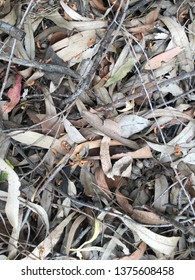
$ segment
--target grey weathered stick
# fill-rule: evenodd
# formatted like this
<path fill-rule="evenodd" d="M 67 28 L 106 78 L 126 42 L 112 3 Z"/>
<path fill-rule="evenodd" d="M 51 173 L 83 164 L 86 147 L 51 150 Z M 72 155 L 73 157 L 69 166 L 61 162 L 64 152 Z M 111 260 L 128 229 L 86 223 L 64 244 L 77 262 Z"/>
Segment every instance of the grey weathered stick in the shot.
<path fill-rule="evenodd" d="M 103 110 L 104 111 L 109 111 L 114 109 L 112 108 L 119 108 L 125 105 L 126 103 L 127 102 L 133 100 L 146 94 L 145 90 L 142 88 L 140 91 L 134 94 L 130 94 L 127 96 L 115 101 L 114 102 L 109 104 L 96 107 L 95 109 L 99 111 Z M 154 85 L 147 89 L 147 91 L 149 94 L 159 90 L 161 88 L 165 86 L 167 86 L 171 83 L 175 83 L 182 80 L 189 78 L 191 78 L 195 76 L 195 71 L 190 72 L 184 73 L 183 73 L 177 76 L 166 80 L 162 82 L 157 85 L 154 82 Z"/>
<path fill-rule="evenodd" d="M 16 58 L 12 58 L 12 62 L 16 64 L 25 66 L 30 67 L 36 68 L 38 69 L 46 72 L 57 73 L 66 74 L 64 75 L 70 76 L 76 79 L 79 79 L 80 77 L 80 76 L 77 72 L 72 70 L 67 67 L 62 66 L 58 65 L 48 64 L 40 63 L 36 61 L 31 61 L 23 59 Z M 9 56 L 7 55 L 0 55 L 0 60 L 7 61 L 9 61 Z"/>
<path fill-rule="evenodd" d="M 0 30 L 1 30 L 6 33 L 10 35 L 12 37 L 16 39 L 21 41 L 24 37 L 25 36 L 25 32 L 16 27 L 5 22 L 0 20 Z"/>

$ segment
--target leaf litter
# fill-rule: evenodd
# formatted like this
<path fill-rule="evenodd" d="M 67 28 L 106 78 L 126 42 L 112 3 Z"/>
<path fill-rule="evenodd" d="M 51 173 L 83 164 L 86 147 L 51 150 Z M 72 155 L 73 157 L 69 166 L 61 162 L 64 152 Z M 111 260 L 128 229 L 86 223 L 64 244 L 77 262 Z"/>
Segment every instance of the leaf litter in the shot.
<path fill-rule="evenodd" d="M 193 243 L 195 236 L 194 220 L 195 216 L 195 174 L 194 79 L 195 31 L 193 1 L 152 1 L 98 1 L 94 0 L 88 1 L 22 1 L 22 6 L 9 1 L 0 1 L 0 126 L 0 259 L 47 259 L 112 260 L 179 259 L 195 259 Z"/>

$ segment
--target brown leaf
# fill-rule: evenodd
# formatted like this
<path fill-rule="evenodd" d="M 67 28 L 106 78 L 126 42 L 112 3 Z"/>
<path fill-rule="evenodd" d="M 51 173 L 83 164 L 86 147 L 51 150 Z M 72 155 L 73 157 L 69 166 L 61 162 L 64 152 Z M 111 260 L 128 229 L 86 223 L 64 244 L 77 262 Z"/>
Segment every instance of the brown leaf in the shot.
<path fill-rule="evenodd" d="M 160 9 L 160 7 L 157 7 L 157 8 L 148 13 L 145 18 L 145 24 L 149 24 L 154 23 L 157 19 L 159 15 Z"/>
<path fill-rule="evenodd" d="M 90 171 L 90 161 L 89 161 L 81 168 L 80 175 L 80 179 L 81 183 L 83 186 L 85 195 L 91 197 L 97 196 L 98 189 L 96 185 L 96 182 L 95 177 Z"/>
<path fill-rule="evenodd" d="M 107 197 L 111 198 L 112 196 L 111 192 L 106 181 L 104 173 L 101 167 L 100 166 L 96 168 L 95 173 L 95 178 L 98 186 L 102 191 L 102 193 L 106 194 Z"/>
<path fill-rule="evenodd" d="M 137 250 L 129 256 L 125 256 L 117 260 L 137 260 L 141 259 L 141 258 L 144 254 L 145 251 L 147 247 L 146 243 L 142 241 Z"/>
<path fill-rule="evenodd" d="M 89 0 L 89 5 L 90 3 L 91 7 L 99 9 L 101 11 L 106 11 L 107 9 L 104 5 L 104 4 L 102 0 L 91 0 L 90 2 Z"/>
<path fill-rule="evenodd" d="M 156 224 L 154 225 L 163 224 L 169 224 L 169 222 L 162 218 L 158 215 L 154 213 L 147 211 L 140 210 L 136 209 L 134 209 L 132 215 L 131 214 L 132 219 L 133 219 L 141 224 Z"/>
<path fill-rule="evenodd" d="M 133 213 L 133 209 L 131 205 L 129 203 L 128 199 L 120 192 L 119 191 L 120 187 L 118 188 L 117 189 L 115 193 L 116 195 L 116 199 L 121 208 L 123 209 L 125 213 L 127 213 L 131 215 Z"/>

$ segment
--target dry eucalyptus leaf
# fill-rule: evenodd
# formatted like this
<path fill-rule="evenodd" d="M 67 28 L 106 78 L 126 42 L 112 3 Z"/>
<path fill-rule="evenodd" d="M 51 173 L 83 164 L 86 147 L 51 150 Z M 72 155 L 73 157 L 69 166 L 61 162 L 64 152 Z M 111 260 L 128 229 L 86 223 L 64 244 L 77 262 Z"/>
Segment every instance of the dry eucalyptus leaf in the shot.
<path fill-rule="evenodd" d="M 122 218 L 121 219 L 128 228 L 137 234 L 142 241 L 143 241 L 153 249 L 156 250 L 156 251 L 166 255 L 169 255 L 175 251 L 176 249 L 177 244 L 180 238 L 181 237 L 167 237 L 157 234 L 150 230 L 140 224 L 137 223 L 130 218 L 126 216 Z"/>
<path fill-rule="evenodd" d="M 90 171 L 90 161 L 88 161 L 81 169 L 79 178 L 82 185 L 84 189 L 85 195 L 91 197 L 97 196 L 97 193 L 98 189 L 96 185 L 95 177 Z"/>
<path fill-rule="evenodd" d="M 119 226 L 115 232 L 114 231 L 113 239 L 111 235 L 111 240 L 109 242 L 106 247 L 106 249 L 103 254 L 101 258 L 101 260 L 110 260 L 111 258 L 112 253 L 117 245 L 116 241 L 116 237 L 117 239 L 118 237 L 123 235 L 126 231 L 126 227 Z"/>
<path fill-rule="evenodd" d="M 30 201 L 25 200 L 24 198 L 20 197 L 19 199 L 22 205 L 23 204 L 25 207 L 26 205 L 29 209 L 38 214 L 45 225 L 46 229 L 46 234 L 50 233 L 49 232 L 49 227 L 50 229 L 49 222 L 47 212 L 45 211 L 43 207 Z"/>
<path fill-rule="evenodd" d="M 110 190 L 106 181 L 105 175 L 103 170 L 101 166 L 100 166 L 96 168 L 95 173 L 95 177 L 98 187 L 102 190 L 102 194 L 105 194 L 108 199 L 108 197 L 111 198 L 112 196 L 112 194 Z"/>
<path fill-rule="evenodd" d="M 77 144 L 85 142 L 86 140 L 78 130 L 72 125 L 70 121 L 68 121 L 65 117 L 64 120 L 64 126 L 67 133 L 70 138 L 74 143 L 79 143 Z"/>
<path fill-rule="evenodd" d="M 113 76 L 109 78 L 105 85 L 105 87 L 107 87 L 123 79 L 132 69 L 135 65 L 136 61 L 135 58 L 131 57 L 130 58 L 129 57 L 125 63 L 124 61 L 124 64 L 115 72 Z"/>
<path fill-rule="evenodd" d="M 117 202 L 123 211 L 127 214 L 131 215 L 133 212 L 133 208 L 130 204 L 130 202 L 119 190 L 121 186 L 119 186 L 116 190 L 115 195 L 116 193 L 116 198 Z"/>
<path fill-rule="evenodd" d="M 151 123 L 151 122 L 144 118 L 136 115 L 119 115 L 119 116 L 115 118 L 115 120 L 118 124 L 120 128 L 120 135 L 123 137 L 127 138 L 134 134 L 139 132 L 143 130 L 144 128 L 148 127 Z"/>
<path fill-rule="evenodd" d="M 110 174 L 112 168 L 112 164 L 111 162 L 109 149 L 110 145 L 110 138 L 106 136 L 105 135 L 102 139 L 100 147 L 100 155 L 101 165 L 104 173 L 107 177 L 112 178 L 114 177 Z"/>
<path fill-rule="evenodd" d="M 80 14 L 76 12 L 72 9 L 65 3 L 62 1 L 60 1 L 60 4 L 64 10 L 68 15 L 69 16 L 74 20 L 87 21 L 93 20 L 90 18 L 84 17 L 80 15 Z"/>
<path fill-rule="evenodd" d="M 111 172 L 112 176 L 118 176 L 125 177 L 129 178 L 131 174 L 132 168 L 132 162 L 133 160 L 131 156 L 125 156 L 115 162 L 112 168 Z"/>
<path fill-rule="evenodd" d="M 131 254 L 132 255 L 126 256 L 119 258 L 119 260 L 137 260 L 141 259 L 141 258 L 143 255 L 147 247 L 146 243 L 145 242 L 141 242 L 141 243 L 136 250 L 136 251 Z"/>
<path fill-rule="evenodd" d="M 26 34 L 24 39 L 25 49 L 28 56 L 30 60 L 34 60 L 35 56 L 35 43 L 33 31 L 32 26 L 32 22 L 30 17 L 28 16 L 27 15 L 26 20 L 24 24 L 24 30 Z"/>
<path fill-rule="evenodd" d="M 16 230 L 18 226 L 19 205 L 19 201 L 18 198 L 20 194 L 20 193 L 19 189 L 21 184 L 19 180 L 18 176 L 14 170 L 2 159 L 0 157 L 0 171 L 3 171 L 7 173 L 8 177 L 8 189 L 7 200 L 5 208 L 5 212 L 10 223 L 13 227 L 14 230 Z"/>
<path fill-rule="evenodd" d="M 65 154 L 65 150 L 61 147 L 61 142 L 60 140 L 50 136 L 41 134 L 36 132 L 30 131 L 22 132 L 24 131 L 15 131 L 8 134 L 15 140 L 27 145 L 32 145 L 38 147 L 40 147 L 46 149 L 54 148 L 55 149 L 61 154 Z"/>
<path fill-rule="evenodd" d="M 188 72 L 193 71 L 194 69 L 193 59 L 191 49 L 190 51 L 190 46 L 187 35 L 186 36 L 185 30 L 185 26 L 181 26 L 180 23 L 177 22 L 176 19 L 169 17 L 160 16 L 160 20 L 166 25 L 170 32 L 173 40 L 177 47 L 182 48 L 183 50 L 177 57 L 179 65 L 180 65 L 180 69 L 185 71 Z"/>
<path fill-rule="evenodd" d="M 60 238 L 62 233 L 63 233 L 64 229 L 72 220 L 76 212 L 72 212 L 69 216 L 64 219 L 60 224 L 56 226 L 54 230 L 40 243 L 39 244 L 26 258 L 23 258 L 23 260 L 36 260 L 45 259 L 48 254 L 53 251 L 54 246 L 56 245 Z"/>
<path fill-rule="evenodd" d="M 155 187 L 154 204 L 153 202 L 154 208 L 163 213 L 164 213 L 166 209 L 166 205 L 168 204 L 169 200 L 169 195 L 168 190 L 169 184 L 168 186 L 167 178 L 163 175 L 156 175 L 155 180 Z"/>
<path fill-rule="evenodd" d="M 147 70 L 153 69 L 153 70 L 158 68 L 161 67 L 162 62 L 168 62 L 173 58 L 179 54 L 179 53 L 183 51 L 184 50 L 179 47 L 176 47 L 172 49 L 158 55 L 152 58 L 145 64 L 144 68 Z"/>
<path fill-rule="evenodd" d="M 168 222 L 161 217 L 155 213 L 147 211 L 140 210 L 136 209 L 133 209 L 133 213 L 131 215 L 132 219 L 140 223 L 141 224 L 156 225 L 169 224 L 169 222 Z"/>
<path fill-rule="evenodd" d="M 95 30 L 90 30 L 86 31 L 80 32 L 68 38 L 66 38 L 58 42 L 53 45 L 52 46 L 53 49 L 60 58 L 64 60 L 62 61 L 69 61 L 74 58 L 81 55 L 82 51 L 83 52 L 94 44 L 96 39 L 96 35 Z"/>
<path fill-rule="evenodd" d="M 66 253 L 68 256 L 71 248 L 72 242 L 73 242 L 76 231 L 78 230 L 80 225 L 86 218 L 86 216 L 85 215 L 81 215 L 77 217 L 71 226 L 67 239 L 66 246 Z"/>

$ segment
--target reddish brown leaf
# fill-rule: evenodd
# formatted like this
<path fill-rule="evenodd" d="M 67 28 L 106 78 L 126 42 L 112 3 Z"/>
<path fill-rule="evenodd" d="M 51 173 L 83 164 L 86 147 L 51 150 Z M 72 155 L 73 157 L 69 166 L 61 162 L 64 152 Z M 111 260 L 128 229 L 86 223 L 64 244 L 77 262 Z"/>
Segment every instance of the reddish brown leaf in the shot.
<path fill-rule="evenodd" d="M 101 167 L 100 166 L 96 168 L 95 173 L 95 178 L 97 182 L 98 187 L 100 187 L 103 193 L 105 193 L 110 199 L 112 196 L 111 191 L 110 191 L 107 183 L 105 177 L 104 173 Z"/>
<path fill-rule="evenodd" d="M 20 99 L 21 89 L 21 85 L 22 77 L 20 75 L 16 75 L 15 82 L 15 83 L 14 87 L 9 89 L 7 95 L 9 97 L 10 101 L 3 106 L 2 111 L 8 113 L 19 103 Z"/>
<path fill-rule="evenodd" d="M 153 69 L 157 69 L 157 68 L 161 67 L 162 62 L 168 62 L 176 56 L 181 52 L 183 51 L 183 49 L 179 47 L 175 47 L 175 48 L 169 50 L 165 52 L 158 55 L 157 55 L 149 60 L 149 62 L 147 62 L 144 68 L 147 70 Z"/>
<path fill-rule="evenodd" d="M 136 251 L 129 256 L 125 256 L 119 259 L 120 260 L 139 260 L 143 255 L 145 251 L 147 246 L 145 242 L 141 242 L 141 243 Z"/>
<path fill-rule="evenodd" d="M 120 191 L 119 193 L 119 188 L 117 188 L 116 193 L 116 199 L 121 208 L 122 208 L 126 213 L 131 214 L 133 213 L 133 209 L 128 200 Z"/>

